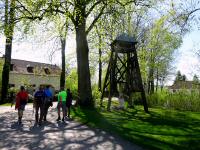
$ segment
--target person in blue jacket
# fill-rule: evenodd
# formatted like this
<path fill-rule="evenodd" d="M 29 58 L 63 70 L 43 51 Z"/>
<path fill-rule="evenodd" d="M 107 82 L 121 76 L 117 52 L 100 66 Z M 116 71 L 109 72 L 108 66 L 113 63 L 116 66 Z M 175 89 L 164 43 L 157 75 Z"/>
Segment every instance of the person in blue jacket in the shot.
<path fill-rule="evenodd" d="M 46 119 L 49 107 L 51 106 L 52 108 L 53 104 L 53 95 L 50 89 L 50 87 L 51 86 L 47 85 L 44 91 L 45 96 L 44 107 L 44 118 L 43 118 L 45 122 L 46 120 Z"/>

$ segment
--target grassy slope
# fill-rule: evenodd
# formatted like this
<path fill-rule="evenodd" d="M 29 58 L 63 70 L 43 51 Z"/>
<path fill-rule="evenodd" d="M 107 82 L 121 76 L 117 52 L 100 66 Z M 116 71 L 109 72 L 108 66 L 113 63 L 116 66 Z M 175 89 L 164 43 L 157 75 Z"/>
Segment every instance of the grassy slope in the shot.
<path fill-rule="evenodd" d="M 114 111 L 110 112 L 97 110 L 93 110 L 83 109 L 77 108 L 72 111 L 73 117 L 80 120 L 82 122 L 86 122 L 90 126 L 100 128 L 111 133 L 117 134 L 126 139 L 144 147 L 152 149 L 200 149 L 200 113 L 187 112 L 183 112 L 171 110 L 167 110 L 156 108 L 150 109 L 150 114 L 145 114 L 141 106 L 138 106 L 134 109 L 128 109 L 125 111 Z"/>

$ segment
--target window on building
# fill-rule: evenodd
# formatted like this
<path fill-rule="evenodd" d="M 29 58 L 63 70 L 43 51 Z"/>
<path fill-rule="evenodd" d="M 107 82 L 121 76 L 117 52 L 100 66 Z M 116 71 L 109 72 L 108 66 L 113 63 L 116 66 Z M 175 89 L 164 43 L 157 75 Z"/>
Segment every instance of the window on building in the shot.
<path fill-rule="evenodd" d="M 45 74 L 48 74 L 49 76 L 50 72 L 50 69 L 46 67 L 45 69 L 44 67 Z"/>
<path fill-rule="evenodd" d="M 9 88 L 14 87 L 15 87 L 15 84 L 9 84 L 8 86 Z"/>
<path fill-rule="evenodd" d="M 27 66 L 27 70 L 29 73 L 33 73 L 33 71 L 34 67 L 30 66 Z"/>

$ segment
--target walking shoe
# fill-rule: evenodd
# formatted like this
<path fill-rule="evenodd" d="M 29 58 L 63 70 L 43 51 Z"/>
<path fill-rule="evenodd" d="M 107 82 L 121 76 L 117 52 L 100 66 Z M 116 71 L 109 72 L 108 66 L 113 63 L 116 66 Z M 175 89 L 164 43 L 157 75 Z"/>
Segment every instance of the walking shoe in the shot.
<path fill-rule="evenodd" d="M 64 123 L 65 120 L 63 116 L 62 120 Z"/>

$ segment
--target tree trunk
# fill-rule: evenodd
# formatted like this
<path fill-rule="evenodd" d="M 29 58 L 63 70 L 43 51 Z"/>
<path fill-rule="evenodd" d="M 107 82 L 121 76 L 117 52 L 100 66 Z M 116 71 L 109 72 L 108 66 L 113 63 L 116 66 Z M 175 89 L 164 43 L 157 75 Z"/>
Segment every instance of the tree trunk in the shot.
<path fill-rule="evenodd" d="M 81 21 L 84 22 L 84 23 L 79 23 L 76 27 L 76 41 L 77 45 L 76 49 L 77 55 L 77 61 L 78 79 L 78 85 L 79 101 L 78 103 L 82 106 L 88 107 L 93 106 L 92 96 L 91 85 L 90 77 L 89 62 L 89 51 L 87 39 L 87 35 L 85 30 L 85 21 Z"/>
<path fill-rule="evenodd" d="M 164 83 L 164 77 L 161 77 L 160 83 L 161 85 L 161 91 L 163 91 Z"/>
<path fill-rule="evenodd" d="M 12 37 L 7 37 L 9 38 L 6 38 L 5 54 L 5 58 L 2 74 L 2 82 L 1 97 L 1 103 L 4 103 L 8 93 L 9 76 L 9 75 L 11 60 L 12 44 Z"/>
<path fill-rule="evenodd" d="M 65 87 L 65 69 L 66 71 L 65 66 L 66 66 L 65 61 L 65 52 L 66 42 L 66 38 L 64 37 L 63 39 L 61 36 L 61 50 L 62 64 L 62 68 L 60 80 L 60 88 L 63 87 Z"/>
<path fill-rule="evenodd" d="M 151 87 L 150 90 L 151 88 L 150 93 L 153 94 L 154 92 L 154 80 L 151 80 L 151 85 L 150 83 Z"/>
<path fill-rule="evenodd" d="M 102 38 L 100 32 L 99 34 L 99 30 L 97 26 L 96 27 L 96 31 L 98 36 L 99 44 L 98 42 L 99 54 L 99 68 L 98 73 L 99 71 L 98 76 L 99 74 L 98 83 L 98 90 L 101 91 L 102 91 L 102 48 L 101 50 L 102 42 Z"/>
<path fill-rule="evenodd" d="M 99 75 L 98 88 L 100 92 L 102 89 L 102 52 L 101 48 L 102 40 L 100 35 L 99 38 Z"/>
<path fill-rule="evenodd" d="M 158 90 L 158 86 L 159 78 L 158 69 L 157 67 L 156 76 L 156 93 Z"/>
<path fill-rule="evenodd" d="M 11 0 L 9 4 L 9 1 L 7 0 L 5 2 L 5 15 L 4 34 L 6 37 L 5 55 L 5 59 L 3 68 L 2 77 L 2 84 L 1 95 L 1 99 L 0 103 L 4 103 L 8 93 L 9 75 L 11 60 L 12 47 L 12 43 L 14 28 L 15 8 L 15 0 Z"/>
<path fill-rule="evenodd" d="M 154 93 L 154 78 L 153 74 L 154 76 L 154 72 L 153 68 L 150 68 L 149 72 L 148 83 L 149 84 L 148 87 L 148 93 L 150 94 Z"/>

